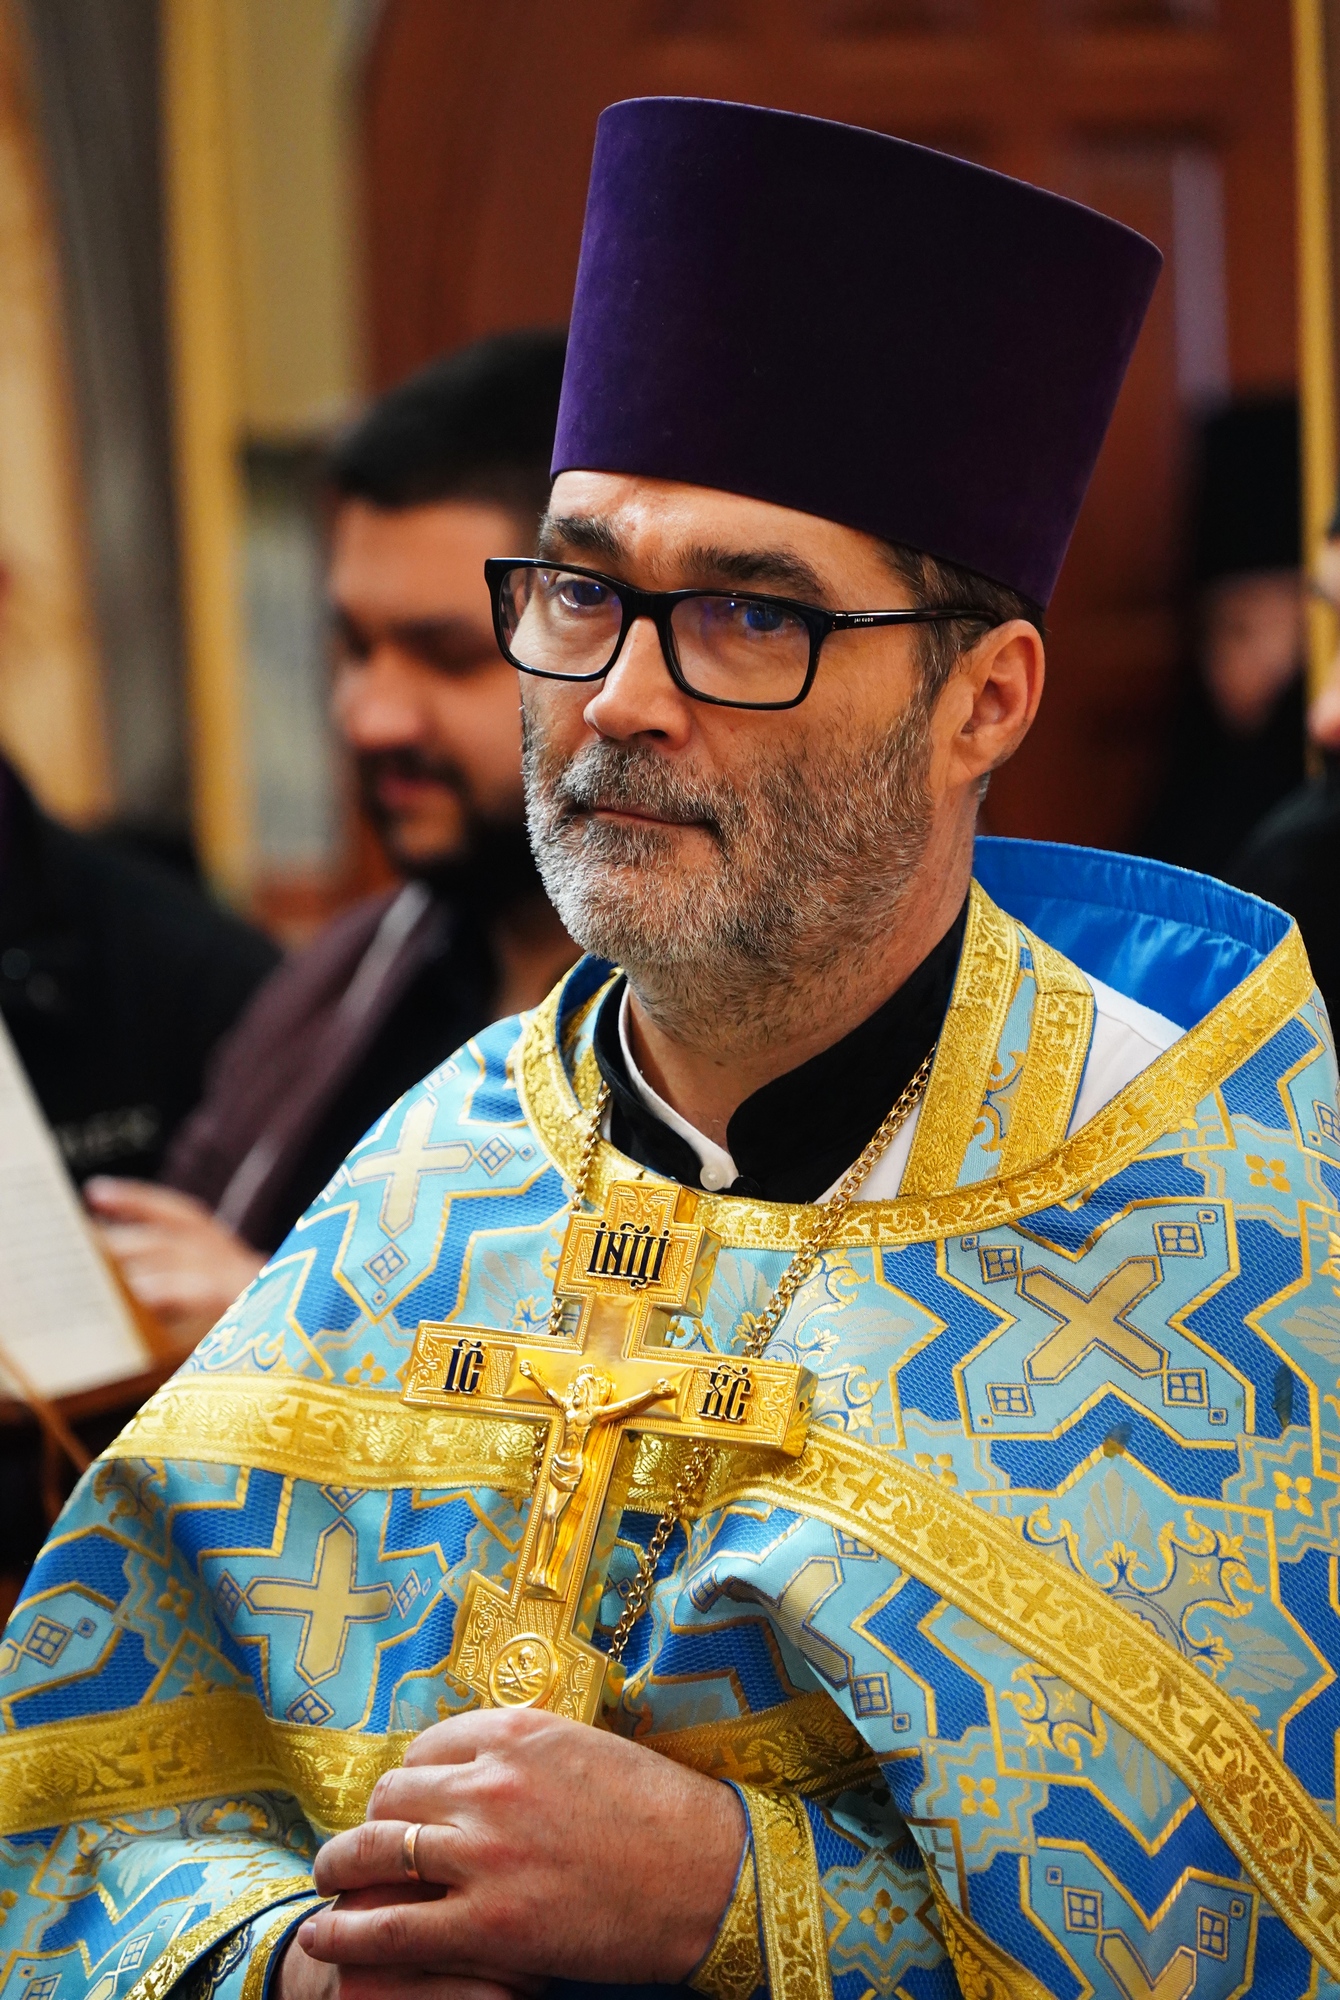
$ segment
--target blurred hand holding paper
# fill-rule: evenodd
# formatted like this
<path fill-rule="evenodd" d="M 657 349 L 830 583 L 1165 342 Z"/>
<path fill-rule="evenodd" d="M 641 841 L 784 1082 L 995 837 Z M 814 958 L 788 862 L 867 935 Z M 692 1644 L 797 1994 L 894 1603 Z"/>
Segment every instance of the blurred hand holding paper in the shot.
<path fill-rule="evenodd" d="M 0 1388 L 22 1399 L 23 1389 L 4 1366 L 7 1353 L 40 1395 L 53 1400 L 142 1374 L 153 1359 L 97 1250 L 76 1195 L 5 1030 L 0 1023 Z"/>

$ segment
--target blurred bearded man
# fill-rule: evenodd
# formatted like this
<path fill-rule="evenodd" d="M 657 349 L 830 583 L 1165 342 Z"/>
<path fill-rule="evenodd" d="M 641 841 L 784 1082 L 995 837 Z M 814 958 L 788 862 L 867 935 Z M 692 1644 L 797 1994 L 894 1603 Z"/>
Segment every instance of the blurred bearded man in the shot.
<path fill-rule="evenodd" d="M 1198 876 L 1124 857 L 973 836 L 983 784 L 1025 737 L 1043 688 L 1043 614 L 1158 271 L 1159 253 L 1121 225 L 1041 191 L 879 134 L 739 105 L 656 98 L 607 109 L 598 131 L 547 513 L 536 558 L 500 551 L 487 562 L 499 645 L 523 677 L 528 812 L 540 872 L 585 957 L 531 1016 L 498 1024 L 429 1075 L 362 1141 L 250 1291 L 118 1443 L 60 1525 L 11 1628 L 2 1741 L 17 1950 L 88 1979 L 119 1963 L 107 1916 L 136 1897 L 138 1995 L 172 1990 L 299 2000 L 487 2000 L 690 1988 L 726 2000 L 949 2000 L 954 1993 L 1179 2000 L 1316 1992 L 1340 1978 L 1340 1846 L 1335 1829 L 1335 1289 L 1340 1142 L 1333 1050 L 1298 934 L 1277 910 Z"/>
<path fill-rule="evenodd" d="M 399 1095 L 495 1015 L 536 1003 L 575 953 L 542 891 L 524 830 L 516 676 L 497 654 L 480 568 L 498 546 L 532 546 L 545 500 L 563 360 L 563 334 L 539 330 L 494 337 L 436 363 L 379 399 L 333 449 L 327 473 L 332 515 L 329 586 L 335 637 L 332 719 L 353 756 L 362 805 L 404 887 L 371 897 L 337 919 L 261 990 L 220 1054 L 207 1094 L 172 1146 L 159 1185 L 100 1176 L 84 1190 L 106 1243 L 135 1295 L 181 1336 L 198 1338 L 254 1276 L 357 1140 Z"/>

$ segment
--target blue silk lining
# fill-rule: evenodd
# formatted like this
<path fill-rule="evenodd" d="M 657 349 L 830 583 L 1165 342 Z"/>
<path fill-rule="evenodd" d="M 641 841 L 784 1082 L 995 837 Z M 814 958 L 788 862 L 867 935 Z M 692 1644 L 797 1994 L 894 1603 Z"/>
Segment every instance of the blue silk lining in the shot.
<path fill-rule="evenodd" d="M 1076 846 L 984 836 L 976 842 L 974 871 L 983 888 L 998 904 L 1092 976 L 1186 1028 L 1196 1024 L 1263 960 L 1288 931 L 1291 919 L 1273 906 L 1211 878 L 1155 861 Z"/>

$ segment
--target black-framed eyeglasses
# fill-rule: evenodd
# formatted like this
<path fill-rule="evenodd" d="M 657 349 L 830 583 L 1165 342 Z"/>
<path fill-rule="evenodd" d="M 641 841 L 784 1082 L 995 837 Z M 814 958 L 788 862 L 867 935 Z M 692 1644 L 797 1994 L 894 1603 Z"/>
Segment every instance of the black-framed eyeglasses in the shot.
<path fill-rule="evenodd" d="M 964 607 L 875 611 L 832 611 L 777 596 L 705 590 L 646 591 L 594 570 L 531 559 L 489 558 L 485 563 L 499 648 L 514 668 L 541 677 L 582 682 L 598 681 L 613 667 L 634 624 L 645 616 L 655 625 L 668 671 L 681 691 L 695 700 L 739 708 L 779 710 L 797 706 L 810 693 L 823 644 L 832 632 L 967 619 L 988 625 L 981 612 Z"/>

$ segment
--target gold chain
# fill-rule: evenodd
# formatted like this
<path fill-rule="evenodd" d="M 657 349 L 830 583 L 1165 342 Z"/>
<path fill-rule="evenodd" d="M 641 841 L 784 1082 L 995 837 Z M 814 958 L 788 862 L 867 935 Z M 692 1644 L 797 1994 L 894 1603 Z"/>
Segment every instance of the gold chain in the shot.
<path fill-rule="evenodd" d="M 814 1230 L 793 1256 L 763 1313 L 754 1317 L 740 1352 L 747 1359 L 759 1359 L 774 1335 L 791 1302 L 824 1253 L 873 1168 L 917 1104 L 928 1082 L 936 1049 L 933 1045 L 873 1136 L 826 1201 L 819 1205 Z M 657 1565 L 679 1521 L 705 1484 L 716 1448 L 701 1440 L 692 1446 L 665 1510 L 639 1558 L 639 1573 L 630 1586 L 610 1645 L 609 1658 L 618 1662 L 653 1590 Z M 576 1214 L 589 1198 L 589 1185 L 610 1091 L 603 1079 L 591 1115 L 575 1179 L 570 1213 Z M 565 1309 L 556 1291 L 550 1311 L 548 1333 L 560 1335 Z M 538 1481 L 547 1435 L 542 1428 L 537 1437 L 535 1476 Z"/>

